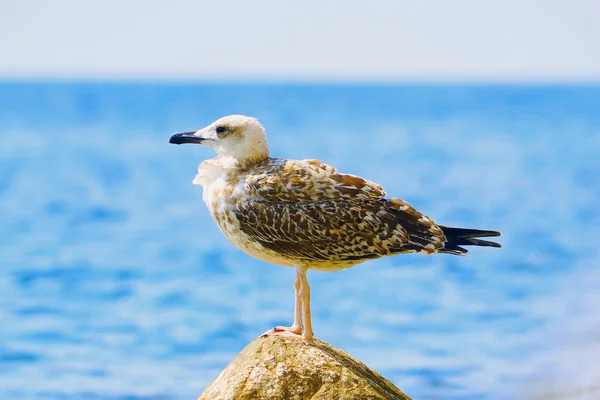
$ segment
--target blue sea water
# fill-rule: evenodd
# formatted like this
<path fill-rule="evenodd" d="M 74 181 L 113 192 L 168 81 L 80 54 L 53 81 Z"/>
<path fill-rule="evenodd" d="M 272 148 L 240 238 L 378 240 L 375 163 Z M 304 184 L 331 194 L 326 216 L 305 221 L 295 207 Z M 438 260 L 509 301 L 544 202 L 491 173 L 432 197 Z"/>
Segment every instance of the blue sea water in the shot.
<path fill-rule="evenodd" d="M 202 202 L 201 188 L 191 184 L 198 162 L 213 155 L 201 146 L 171 146 L 166 143 L 171 132 L 198 129 L 220 116 L 235 113 L 257 116 L 266 127 L 272 155 L 289 158 L 315 158 L 382 184 L 390 195 L 404 198 L 442 224 L 501 230 L 503 249 L 474 248 L 468 257 L 404 255 L 372 261 L 337 273 L 309 273 L 316 336 L 343 349 L 373 367 L 415 399 L 600 398 L 600 246 L 600 86 L 333 85 L 2 82 L 0 86 L 0 399 L 193 399 L 247 343 L 272 326 L 292 323 L 294 270 L 265 264 L 238 251 L 221 235 Z"/>

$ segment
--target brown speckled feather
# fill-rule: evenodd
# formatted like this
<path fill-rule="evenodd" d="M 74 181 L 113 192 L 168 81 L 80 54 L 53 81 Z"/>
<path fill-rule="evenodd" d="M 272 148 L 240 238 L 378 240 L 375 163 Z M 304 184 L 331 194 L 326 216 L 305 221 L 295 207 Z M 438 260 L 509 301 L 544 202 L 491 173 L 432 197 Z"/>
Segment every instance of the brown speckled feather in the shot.
<path fill-rule="evenodd" d="M 245 175 L 244 187 L 245 197 L 236 202 L 232 210 L 239 222 L 240 230 L 266 248 L 289 258 L 305 262 L 345 261 L 354 264 L 369 259 L 404 252 L 417 252 L 432 253 L 443 246 L 446 239 L 441 229 L 429 218 L 415 210 L 410 204 L 399 199 L 385 199 L 386 193 L 380 185 L 352 175 L 340 174 L 332 167 L 315 160 L 282 160 L 269 158 L 251 167 Z"/>

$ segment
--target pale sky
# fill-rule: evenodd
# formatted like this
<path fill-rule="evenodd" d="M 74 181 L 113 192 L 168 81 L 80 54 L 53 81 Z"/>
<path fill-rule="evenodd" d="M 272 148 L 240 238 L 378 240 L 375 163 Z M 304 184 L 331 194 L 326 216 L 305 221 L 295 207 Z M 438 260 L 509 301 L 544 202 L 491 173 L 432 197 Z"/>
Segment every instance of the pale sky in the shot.
<path fill-rule="evenodd" d="M 298 1 L 104 0 L 1 0 L 0 5 L 0 78 L 119 79 L 330 80 L 395 81 L 417 80 L 432 81 L 456 80 L 467 81 L 600 81 L 600 0 L 464 0 Z"/>

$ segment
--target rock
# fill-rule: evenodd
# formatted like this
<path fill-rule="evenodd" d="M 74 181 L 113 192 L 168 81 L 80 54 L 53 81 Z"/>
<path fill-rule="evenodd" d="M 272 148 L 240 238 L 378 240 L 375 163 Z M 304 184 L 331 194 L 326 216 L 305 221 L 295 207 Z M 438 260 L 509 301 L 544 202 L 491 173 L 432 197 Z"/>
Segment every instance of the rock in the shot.
<path fill-rule="evenodd" d="M 202 393 L 198 400 L 215 400 L 244 399 L 297 400 L 376 399 L 388 400 L 397 399 L 410 399 L 390 382 L 345 352 L 317 339 L 311 341 L 273 335 L 266 337 L 259 337 L 244 348 L 241 352 Z"/>

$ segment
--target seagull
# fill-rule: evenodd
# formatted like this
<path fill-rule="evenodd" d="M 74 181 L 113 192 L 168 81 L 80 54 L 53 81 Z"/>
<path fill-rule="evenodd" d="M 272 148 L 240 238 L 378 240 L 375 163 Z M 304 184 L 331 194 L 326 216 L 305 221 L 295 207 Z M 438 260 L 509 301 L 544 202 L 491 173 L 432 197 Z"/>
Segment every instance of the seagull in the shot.
<path fill-rule="evenodd" d="M 218 156 L 201 162 L 192 183 L 203 186 L 203 199 L 211 215 L 222 232 L 234 245 L 248 254 L 269 263 L 296 268 L 294 323 L 289 327 L 276 327 L 264 333 L 313 340 L 310 305 L 310 289 L 307 277 L 307 270 L 328 271 L 342 270 L 372 259 L 406 253 L 466 255 L 468 251 L 461 246 L 478 246 L 501 247 L 498 243 L 479 238 L 501 236 L 498 231 L 459 228 L 439 225 L 400 198 L 388 198 L 382 186 L 355 175 L 339 173 L 335 168 L 315 159 L 295 160 L 270 157 L 265 130 L 257 119 L 241 115 L 230 115 L 219 119 L 201 130 L 173 134 L 168 141 L 173 144 L 201 144 L 214 150 Z"/>

